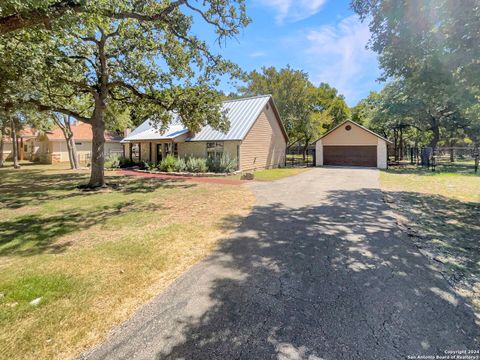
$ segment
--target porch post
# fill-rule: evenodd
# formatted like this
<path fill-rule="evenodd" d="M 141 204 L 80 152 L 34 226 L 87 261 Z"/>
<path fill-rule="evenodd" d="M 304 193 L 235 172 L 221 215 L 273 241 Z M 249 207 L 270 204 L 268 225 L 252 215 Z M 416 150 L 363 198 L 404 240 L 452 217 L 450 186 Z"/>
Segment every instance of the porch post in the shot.
<path fill-rule="evenodd" d="M 142 156 L 141 149 L 141 144 L 139 141 L 138 145 L 139 157 L 139 162 L 143 161 L 142 160 L 142 158 L 141 154 Z"/>
<path fill-rule="evenodd" d="M 20 152 L 19 150 L 20 156 L 20 160 L 24 160 L 24 148 L 23 139 L 24 138 L 20 137 Z"/>
<path fill-rule="evenodd" d="M 149 142 L 149 161 L 152 162 L 152 144 L 153 143 Z"/>

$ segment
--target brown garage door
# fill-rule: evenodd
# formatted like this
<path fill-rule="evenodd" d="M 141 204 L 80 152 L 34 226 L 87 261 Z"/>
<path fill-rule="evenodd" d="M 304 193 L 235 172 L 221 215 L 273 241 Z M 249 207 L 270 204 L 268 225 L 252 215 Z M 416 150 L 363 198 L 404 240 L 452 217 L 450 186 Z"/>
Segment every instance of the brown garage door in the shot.
<path fill-rule="evenodd" d="M 377 146 L 324 146 L 323 149 L 324 165 L 360 166 L 375 167 L 377 166 Z"/>

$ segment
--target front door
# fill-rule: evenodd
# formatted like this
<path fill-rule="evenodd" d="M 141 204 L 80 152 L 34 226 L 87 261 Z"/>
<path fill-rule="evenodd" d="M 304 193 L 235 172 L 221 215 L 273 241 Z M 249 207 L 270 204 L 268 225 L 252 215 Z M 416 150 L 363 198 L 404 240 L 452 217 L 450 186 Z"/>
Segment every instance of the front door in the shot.
<path fill-rule="evenodd" d="M 162 160 L 162 145 L 164 144 L 157 144 L 156 146 L 156 150 L 157 158 L 156 156 L 157 162 L 158 163 L 160 163 Z"/>

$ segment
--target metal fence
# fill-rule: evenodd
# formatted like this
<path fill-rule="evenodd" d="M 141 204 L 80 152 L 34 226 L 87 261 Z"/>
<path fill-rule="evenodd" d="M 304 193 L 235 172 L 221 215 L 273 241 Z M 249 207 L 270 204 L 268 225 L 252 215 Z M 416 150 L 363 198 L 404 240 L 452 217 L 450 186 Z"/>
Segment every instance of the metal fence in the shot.
<path fill-rule="evenodd" d="M 291 147 L 287 150 L 286 157 L 286 161 L 285 163 L 286 167 L 310 167 L 315 166 L 315 148 L 311 146 L 307 148 L 306 154 L 305 155 L 303 147 Z"/>
<path fill-rule="evenodd" d="M 420 165 L 428 168 L 435 172 L 439 166 L 440 168 L 447 170 L 454 170 L 452 169 L 479 172 L 479 162 L 480 152 L 478 147 L 472 146 L 457 147 L 441 147 L 433 148 L 429 147 L 415 148 L 412 147 L 407 149 L 402 159 L 409 161 L 411 165 Z"/>

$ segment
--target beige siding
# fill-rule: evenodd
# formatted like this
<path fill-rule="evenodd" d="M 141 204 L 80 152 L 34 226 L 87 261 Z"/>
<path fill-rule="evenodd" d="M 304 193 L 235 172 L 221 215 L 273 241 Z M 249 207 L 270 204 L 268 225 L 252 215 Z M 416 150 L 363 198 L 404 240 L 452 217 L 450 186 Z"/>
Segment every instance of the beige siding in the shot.
<path fill-rule="evenodd" d="M 383 169 L 387 168 L 387 142 L 353 123 L 347 122 L 321 139 L 316 142 L 316 166 L 323 166 L 323 146 L 327 145 L 343 145 L 350 146 L 373 145 L 377 146 L 377 168 Z M 346 124 L 351 126 L 351 130 L 347 131 L 345 128 Z"/>
<path fill-rule="evenodd" d="M 3 152 L 4 159 L 10 159 L 12 155 L 12 144 L 11 142 L 7 143 L 5 141 L 4 145 Z"/>
<path fill-rule="evenodd" d="M 207 141 L 194 141 L 192 142 L 186 142 L 178 144 L 178 148 L 179 156 L 182 157 L 190 156 L 199 157 L 203 158 L 207 156 Z M 229 154 L 230 158 L 238 160 L 237 158 L 238 154 L 238 146 L 242 143 L 239 141 L 223 141 L 224 147 L 224 153 Z"/>
<path fill-rule="evenodd" d="M 330 133 L 323 138 L 322 139 L 323 145 L 377 145 L 377 141 L 378 137 L 365 130 L 351 122 L 347 122 Z M 351 130 L 348 131 L 344 128 L 348 125 L 351 125 Z"/>
<path fill-rule="evenodd" d="M 283 166 L 285 162 L 286 141 L 274 112 L 273 112 L 270 106 L 268 110 L 265 108 L 259 116 L 240 146 L 240 170 L 248 170 L 259 169 Z"/>
<path fill-rule="evenodd" d="M 179 143 L 178 146 L 178 150 L 179 154 L 177 154 L 181 157 L 189 156 L 198 157 L 206 157 L 206 142 L 185 142 L 183 143 Z"/>

